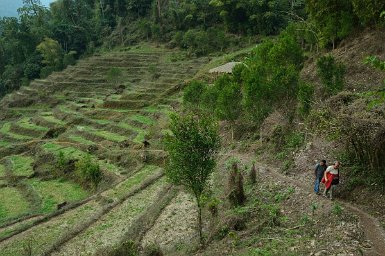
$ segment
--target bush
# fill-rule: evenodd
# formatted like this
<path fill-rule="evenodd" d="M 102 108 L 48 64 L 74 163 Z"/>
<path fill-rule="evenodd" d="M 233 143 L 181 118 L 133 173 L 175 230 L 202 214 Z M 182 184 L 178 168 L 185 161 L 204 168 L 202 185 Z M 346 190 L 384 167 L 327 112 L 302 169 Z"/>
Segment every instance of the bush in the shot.
<path fill-rule="evenodd" d="M 92 183 L 93 186 L 96 191 L 98 185 L 101 181 L 103 177 L 103 174 L 101 170 L 100 171 L 100 166 L 92 160 L 90 155 L 86 155 L 86 156 L 79 160 L 75 165 L 77 174 L 82 181 L 88 183 Z"/>
<path fill-rule="evenodd" d="M 65 156 L 63 152 L 64 151 L 60 151 L 58 157 L 57 156 L 56 166 L 55 166 L 58 171 L 60 172 L 64 172 L 66 171 L 67 163 L 68 165 L 68 160 Z"/>
<path fill-rule="evenodd" d="M 184 34 L 183 39 L 183 44 L 184 48 L 188 49 L 190 53 L 190 54 L 194 54 L 198 56 L 201 56 L 206 54 L 209 53 L 209 40 L 206 32 L 201 30 L 195 29 L 190 29 Z"/>
<path fill-rule="evenodd" d="M 202 99 L 202 95 L 205 93 L 207 85 L 203 82 L 195 80 L 194 80 L 190 82 L 189 82 L 185 88 L 184 91 L 183 98 L 183 102 L 187 105 L 200 107 L 201 105 Z"/>
<path fill-rule="evenodd" d="M 106 78 L 107 81 L 112 83 L 116 85 L 117 84 L 122 81 L 122 70 L 120 68 L 112 67 L 107 71 Z"/>
<path fill-rule="evenodd" d="M 345 68 L 343 64 L 337 63 L 332 55 L 327 55 L 318 59 L 317 64 L 317 72 L 325 89 L 328 94 L 334 94 L 342 90 L 344 85 Z"/>
<path fill-rule="evenodd" d="M 299 73 L 302 68 L 303 60 L 303 53 L 294 36 L 284 31 L 277 41 L 269 40 L 259 45 L 246 63 L 247 68 L 243 68 L 242 74 L 244 101 L 246 108 L 248 112 L 254 121 L 261 123 L 266 116 L 275 108 L 281 108 L 286 111 L 290 109 L 297 96 L 298 89 Z"/>
<path fill-rule="evenodd" d="M 75 65 L 76 61 L 76 58 L 75 57 L 77 53 L 76 51 L 72 51 L 68 52 L 68 53 L 64 55 L 63 60 L 63 64 L 64 68 L 70 65 Z"/>

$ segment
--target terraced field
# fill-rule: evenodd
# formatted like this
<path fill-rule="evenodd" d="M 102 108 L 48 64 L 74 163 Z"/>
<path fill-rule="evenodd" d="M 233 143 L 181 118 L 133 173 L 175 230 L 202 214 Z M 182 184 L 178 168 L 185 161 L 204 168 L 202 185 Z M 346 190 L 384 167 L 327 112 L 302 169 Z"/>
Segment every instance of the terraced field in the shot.
<path fill-rule="evenodd" d="M 162 48 L 154 48 L 146 46 L 112 52 L 98 55 L 82 60 L 62 72 L 54 73 L 46 79 L 37 80 L 2 99 L 0 118 L 0 255 L 25 255 L 30 251 L 35 255 L 91 255 L 107 247 L 113 246 L 130 237 L 139 242 L 152 227 L 159 216 L 166 216 L 162 209 L 172 209 L 171 203 L 175 204 L 178 192 L 166 183 L 161 168 L 165 156 L 160 146 L 160 140 L 167 131 L 167 114 L 180 104 L 180 89 L 184 82 L 192 77 L 208 59 L 186 59 L 181 52 L 172 52 Z M 70 175 L 58 177 L 56 167 L 59 154 L 75 161 L 90 153 L 93 162 L 98 163 L 105 176 L 97 192 L 85 187 Z M 112 69 L 119 70 L 120 75 L 111 79 L 108 75 Z"/>

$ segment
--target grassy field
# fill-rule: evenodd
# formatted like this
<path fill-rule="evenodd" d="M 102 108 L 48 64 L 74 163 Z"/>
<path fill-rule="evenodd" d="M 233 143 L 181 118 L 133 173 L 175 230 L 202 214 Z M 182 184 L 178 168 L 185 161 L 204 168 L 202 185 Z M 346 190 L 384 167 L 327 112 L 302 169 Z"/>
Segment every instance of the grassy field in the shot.
<path fill-rule="evenodd" d="M 34 173 L 32 167 L 32 165 L 34 161 L 32 157 L 28 156 L 27 156 L 13 155 L 15 156 L 11 156 L 7 159 L 10 161 L 11 165 L 12 175 L 17 176 L 29 176 L 33 174 Z"/>
<path fill-rule="evenodd" d="M 80 185 L 68 181 L 62 180 L 55 180 L 43 181 L 36 179 L 32 179 L 28 181 L 28 182 L 39 195 L 42 201 L 41 213 L 49 213 L 56 210 L 57 204 L 65 202 L 69 203 L 78 201 L 83 199 L 87 197 L 89 193 L 80 187 Z"/>
<path fill-rule="evenodd" d="M 7 219 L 14 218 L 15 218 L 24 214 L 28 212 L 29 210 L 29 204 L 16 188 L 8 187 L 3 187 L 5 188 L 0 188 L 0 225 L 4 223 Z"/>

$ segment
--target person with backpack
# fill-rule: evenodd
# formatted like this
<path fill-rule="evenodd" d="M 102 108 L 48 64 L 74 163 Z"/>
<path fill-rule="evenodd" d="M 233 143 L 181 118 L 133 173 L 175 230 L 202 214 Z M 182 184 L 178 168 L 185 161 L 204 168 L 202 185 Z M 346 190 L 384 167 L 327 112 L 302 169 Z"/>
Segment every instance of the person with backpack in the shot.
<path fill-rule="evenodd" d="M 315 178 L 314 191 L 317 195 L 321 194 L 319 192 L 319 188 L 321 181 L 324 176 L 324 173 L 327 168 L 326 161 L 327 160 L 321 160 L 315 167 Z"/>
<path fill-rule="evenodd" d="M 328 167 L 325 172 L 324 175 L 324 176 L 321 182 L 325 184 L 325 187 L 324 196 L 327 197 L 330 190 L 330 199 L 333 199 L 333 190 L 335 186 L 339 184 L 339 171 L 340 163 L 339 161 L 335 161 L 334 165 Z"/>

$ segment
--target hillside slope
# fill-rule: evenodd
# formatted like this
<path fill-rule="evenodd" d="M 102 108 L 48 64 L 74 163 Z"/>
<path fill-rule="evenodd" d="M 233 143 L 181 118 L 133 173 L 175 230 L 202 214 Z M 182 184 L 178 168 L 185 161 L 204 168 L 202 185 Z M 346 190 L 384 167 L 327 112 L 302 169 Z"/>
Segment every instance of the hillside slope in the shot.
<path fill-rule="evenodd" d="M 139 229 L 135 226 L 139 220 L 150 225 L 160 212 L 176 195 L 175 190 L 170 188 L 162 177 L 163 152 L 160 146 L 160 140 L 166 131 L 167 113 L 180 104 L 177 93 L 185 81 L 194 75 L 207 58 L 188 59 L 180 52 L 144 46 L 94 56 L 80 61 L 62 72 L 54 73 L 46 79 L 34 81 L 29 87 L 24 87 L 12 94 L 8 95 L 1 101 L 0 128 L 1 147 L 0 152 L 0 255 L 23 255 L 30 249 L 33 255 L 50 254 L 55 250 L 57 255 L 80 255 L 94 253 L 104 247 L 118 244 L 127 235 L 139 236 L 146 228 Z M 104 177 L 97 194 L 79 184 L 71 170 L 66 170 L 62 177 L 56 173 L 57 160 L 60 154 L 75 161 L 88 153 L 101 167 Z"/>

